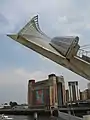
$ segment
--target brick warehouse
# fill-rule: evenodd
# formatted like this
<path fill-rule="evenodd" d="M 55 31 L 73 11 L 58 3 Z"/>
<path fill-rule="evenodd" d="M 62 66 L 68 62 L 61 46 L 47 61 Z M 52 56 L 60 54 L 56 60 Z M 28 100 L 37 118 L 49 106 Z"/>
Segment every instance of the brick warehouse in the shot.
<path fill-rule="evenodd" d="M 49 109 L 51 107 L 56 107 L 64 105 L 66 100 L 65 93 L 65 85 L 63 76 L 57 76 L 54 74 L 50 74 L 49 76 L 48 74 L 48 79 L 37 82 L 34 81 L 36 80 L 29 80 L 28 85 L 28 104 L 30 108 L 47 108 Z"/>

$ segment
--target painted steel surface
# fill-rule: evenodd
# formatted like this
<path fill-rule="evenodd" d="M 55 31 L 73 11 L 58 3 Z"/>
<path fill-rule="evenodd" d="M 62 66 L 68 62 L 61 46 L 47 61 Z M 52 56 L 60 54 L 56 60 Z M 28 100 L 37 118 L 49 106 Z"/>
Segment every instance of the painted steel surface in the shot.
<path fill-rule="evenodd" d="M 80 46 L 78 44 L 79 38 L 77 37 L 72 37 L 74 36 L 70 37 L 56 37 L 51 40 L 50 45 L 52 45 L 59 53 L 60 51 L 60 55 L 61 54 L 67 58 L 67 59 L 71 59 L 71 57 L 73 57 L 77 54 L 77 50 L 78 51 Z"/>

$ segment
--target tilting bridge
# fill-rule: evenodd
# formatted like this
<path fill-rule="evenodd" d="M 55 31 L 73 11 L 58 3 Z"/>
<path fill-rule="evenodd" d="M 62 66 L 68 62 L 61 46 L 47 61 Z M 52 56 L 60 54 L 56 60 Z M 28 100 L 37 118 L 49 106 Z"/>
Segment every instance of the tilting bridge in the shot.
<path fill-rule="evenodd" d="M 90 57 L 89 57 L 86 55 L 81 55 L 79 51 L 81 51 L 80 49 L 80 45 L 78 44 L 79 40 L 79 37 L 75 36 L 63 36 L 51 38 L 49 37 L 44 33 L 41 30 L 38 23 L 38 16 L 36 16 L 32 18 L 29 23 L 26 24 L 23 29 L 22 29 L 16 34 L 9 34 L 8 36 L 12 38 L 14 40 L 29 48 L 38 53 L 51 60 L 64 67 L 81 76 L 89 80 L 90 80 Z"/>

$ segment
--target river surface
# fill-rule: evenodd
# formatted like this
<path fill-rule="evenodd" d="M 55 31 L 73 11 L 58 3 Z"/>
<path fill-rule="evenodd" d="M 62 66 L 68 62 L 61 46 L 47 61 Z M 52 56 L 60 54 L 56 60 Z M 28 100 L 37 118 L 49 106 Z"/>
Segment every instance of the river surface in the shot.
<path fill-rule="evenodd" d="M 20 116 L 22 115 L 5 115 L 9 117 L 8 118 L 4 120 L 6 120 L 34 120 L 33 116 L 28 116 L 24 115 Z M 38 119 L 36 120 L 57 120 L 55 118 L 51 118 L 50 116 L 38 116 Z M 11 118 L 12 118 L 13 119 L 11 119 Z M 1 119 L 0 118 L 0 120 L 1 120 Z"/>

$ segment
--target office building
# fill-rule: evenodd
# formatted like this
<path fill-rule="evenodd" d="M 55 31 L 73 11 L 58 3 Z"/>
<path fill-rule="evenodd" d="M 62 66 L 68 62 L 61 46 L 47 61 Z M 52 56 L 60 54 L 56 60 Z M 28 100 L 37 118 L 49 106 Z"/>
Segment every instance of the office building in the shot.
<path fill-rule="evenodd" d="M 69 90 L 69 101 L 71 101 L 76 102 L 74 101 L 80 100 L 80 95 L 78 87 L 78 81 L 71 81 L 73 82 L 68 82 Z"/>
<path fill-rule="evenodd" d="M 86 90 L 82 91 L 82 100 L 90 100 L 90 89 L 84 89 Z"/>

